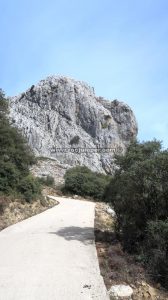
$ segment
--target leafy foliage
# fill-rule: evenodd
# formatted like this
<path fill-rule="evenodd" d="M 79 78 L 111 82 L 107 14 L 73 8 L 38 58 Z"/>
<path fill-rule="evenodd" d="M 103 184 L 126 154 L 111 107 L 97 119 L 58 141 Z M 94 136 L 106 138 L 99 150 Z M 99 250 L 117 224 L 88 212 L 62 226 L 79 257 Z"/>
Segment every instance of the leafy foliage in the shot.
<path fill-rule="evenodd" d="M 64 186 L 65 191 L 67 191 L 71 193 L 76 194 L 83 196 L 90 196 L 96 199 L 102 199 L 104 192 L 106 187 L 109 182 L 109 176 L 93 172 L 91 170 L 84 166 L 79 166 L 70 169 L 66 172 L 65 177 L 65 188 Z"/>
<path fill-rule="evenodd" d="M 2 89 L 0 89 L 0 117 L 1 119 L 3 115 L 4 116 L 8 111 L 8 109 L 7 100 L 6 102 L 4 91 L 3 93 Z"/>
<path fill-rule="evenodd" d="M 29 166 L 33 164 L 35 160 L 34 156 L 29 147 L 25 139 L 17 129 L 11 126 L 10 122 L 8 118 L 8 103 L 5 98 L 4 93 L 0 89 L 0 191 L 6 194 L 21 193 L 29 202 L 31 195 L 33 200 L 37 194 L 36 189 L 40 192 L 39 187 L 36 180 L 28 177 L 29 173 Z M 24 190 L 22 187 L 26 186 Z M 35 184 L 37 187 L 35 188 Z M 28 193 L 29 187 L 30 189 Z"/>
<path fill-rule="evenodd" d="M 168 263 L 168 257 L 166 257 L 166 253 L 168 253 L 168 248 L 165 249 L 168 237 L 165 232 L 167 232 L 168 204 L 168 151 L 161 151 L 161 142 L 155 141 L 143 143 L 133 142 L 128 148 L 125 156 L 117 156 L 116 161 L 119 167 L 106 190 L 105 197 L 106 201 L 110 201 L 113 205 L 117 216 L 117 220 L 116 229 L 123 243 L 124 248 L 130 252 L 136 253 L 145 252 L 145 260 L 150 263 L 150 267 L 155 269 L 155 275 L 158 271 L 162 277 L 168 271 L 166 264 Z M 164 274 L 162 274 L 163 269 L 161 265 L 164 258 L 166 263 L 165 262 Z M 152 259 L 149 253 L 153 253 Z M 156 240 L 158 244 L 156 248 Z M 164 229 L 161 233 L 161 228 Z"/>
<path fill-rule="evenodd" d="M 18 186 L 18 190 L 24 197 L 24 198 L 27 202 L 31 202 L 36 199 L 40 194 L 41 196 L 41 186 L 39 182 L 38 178 L 34 178 L 33 176 L 29 175 L 28 176 L 23 178 L 19 183 Z"/>
<path fill-rule="evenodd" d="M 48 176 L 44 178 L 42 177 L 38 178 L 38 179 L 40 183 L 50 187 L 53 187 L 54 185 L 54 178 L 52 176 L 46 175 Z"/>
<path fill-rule="evenodd" d="M 150 158 L 150 159 L 156 156 L 161 150 L 161 142 L 156 140 L 143 143 L 139 143 L 136 140 L 132 142 L 128 147 L 125 155 L 116 155 L 115 159 L 119 169 L 120 174 L 123 171 L 128 171 L 131 166 L 138 162 L 142 162 L 147 159 Z"/>
<path fill-rule="evenodd" d="M 155 277 L 158 280 L 167 288 L 168 288 L 168 220 L 164 221 L 157 220 L 159 221 L 151 221 L 148 223 L 147 230 L 147 234 L 145 243 L 145 247 L 148 266 L 150 270 L 150 271 Z"/>

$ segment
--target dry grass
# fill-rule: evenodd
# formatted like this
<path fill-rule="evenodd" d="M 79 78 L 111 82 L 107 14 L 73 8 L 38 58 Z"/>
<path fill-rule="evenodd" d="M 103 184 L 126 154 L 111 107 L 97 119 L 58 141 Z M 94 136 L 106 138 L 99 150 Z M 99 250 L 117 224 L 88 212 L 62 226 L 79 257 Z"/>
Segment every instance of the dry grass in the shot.
<path fill-rule="evenodd" d="M 43 191 L 44 198 L 38 200 L 33 202 L 34 203 L 28 203 L 24 201 L 21 201 L 21 199 L 15 199 L 15 200 L 5 197 L 1 197 L 0 200 L 0 230 L 4 229 L 5 228 L 18 222 L 40 213 L 46 210 L 47 209 L 52 207 L 58 204 L 55 200 L 49 199 L 45 197 L 47 194 L 54 195 L 54 189 L 50 188 L 45 188 Z M 1 202 L 2 204 L 2 210 L 1 207 Z"/>

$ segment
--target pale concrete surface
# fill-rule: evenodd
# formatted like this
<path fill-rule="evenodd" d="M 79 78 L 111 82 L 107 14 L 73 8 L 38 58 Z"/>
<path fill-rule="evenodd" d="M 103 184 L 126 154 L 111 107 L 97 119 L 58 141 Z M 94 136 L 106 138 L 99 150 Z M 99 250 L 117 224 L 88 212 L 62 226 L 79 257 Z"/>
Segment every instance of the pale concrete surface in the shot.
<path fill-rule="evenodd" d="M 92 300 L 90 299 L 102 300 L 109 299 L 107 295 L 103 280 L 100 273 L 94 239 L 94 203 L 56 197 L 60 204 L 38 215 L 16 224 L 0 232 L 0 300 Z"/>

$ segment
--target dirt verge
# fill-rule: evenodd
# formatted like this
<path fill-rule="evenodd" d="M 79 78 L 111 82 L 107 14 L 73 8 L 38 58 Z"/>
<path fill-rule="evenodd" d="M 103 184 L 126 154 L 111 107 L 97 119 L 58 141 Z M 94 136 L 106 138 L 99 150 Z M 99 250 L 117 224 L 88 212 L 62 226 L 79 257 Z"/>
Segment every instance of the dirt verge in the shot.
<path fill-rule="evenodd" d="M 47 197 L 45 197 L 49 194 L 50 195 L 55 195 L 55 190 L 52 188 L 45 187 L 43 191 L 43 198 L 38 200 L 31 203 L 28 203 L 19 199 L 11 200 L 10 198 L 6 199 L 7 203 L 5 208 L 3 210 L 0 215 L 0 230 L 2 230 L 7 227 L 16 223 L 23 220 L 40 213 L 58 204 L 58 202 Z"/>

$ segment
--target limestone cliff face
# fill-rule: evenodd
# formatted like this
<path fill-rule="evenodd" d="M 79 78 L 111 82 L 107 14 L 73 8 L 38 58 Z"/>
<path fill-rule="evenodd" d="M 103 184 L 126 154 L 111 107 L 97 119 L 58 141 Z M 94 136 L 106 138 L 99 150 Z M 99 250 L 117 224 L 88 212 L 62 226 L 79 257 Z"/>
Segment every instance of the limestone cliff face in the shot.
<path fill-rule="evenodd" d="M 78 81 L 65 77 L 57 77 L 51 76 L 46 79 L 41 81 L 35 86 L 33 85 L 30 89 L 18 96 L 10 98 L 10 117 L 14 124 L 21 129 L 28 140 L 36 155 L 54 159 L 58 163 L 68 167 L 78 165 L 85 165 L 95 171 L 111 173 L 113 170 L 113 159 L 114 151 L 119 149 L 124 151 L 132 138 L 135 138 L 137 134 L 137 124 L 132 110 L 125 104 L 116 100 L 112 101 L 108 101 L 100 97 L 96 97 L 93 88 L 89 87 L 86 83 Z M 97 150 L 101 148 L 111 148 L 111 150 Z"/>

